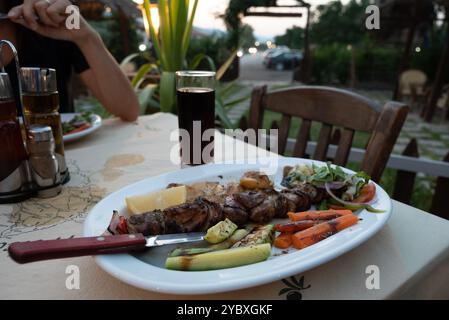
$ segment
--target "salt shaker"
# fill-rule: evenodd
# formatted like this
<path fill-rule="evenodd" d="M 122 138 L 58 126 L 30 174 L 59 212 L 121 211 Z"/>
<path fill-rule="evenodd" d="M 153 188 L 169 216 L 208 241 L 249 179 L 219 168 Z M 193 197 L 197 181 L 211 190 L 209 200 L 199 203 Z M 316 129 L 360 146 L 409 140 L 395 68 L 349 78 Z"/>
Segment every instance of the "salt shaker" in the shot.
<path fill-rule="evenodd" d="M 37 188 L 37 196 L 39 197 L 46 198 L 55 196 L 61 192 L 61 176 L 60 174 L 58 160 L 55 154 L 55 143 L 51 127 L 40 125 L 31 125 L 27 132 L 27 144 L 29 155 L 29 164 L 32 178 Z"/>

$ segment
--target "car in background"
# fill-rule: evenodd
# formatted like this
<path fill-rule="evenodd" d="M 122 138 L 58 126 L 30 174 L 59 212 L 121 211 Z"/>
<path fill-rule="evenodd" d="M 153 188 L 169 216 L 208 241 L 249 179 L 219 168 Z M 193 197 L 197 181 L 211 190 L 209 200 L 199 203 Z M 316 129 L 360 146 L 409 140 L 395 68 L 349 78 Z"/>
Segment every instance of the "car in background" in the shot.
<path fill-rule="evenodd" d="M 273 54 L 274 53 L 279 52 L 290 51 L 290 48 L 286 46 L 282 45 L 280 46 L 276 46 L 278 47 L 268 49 L 264 51 L 263 55 L 264 59 L 265 57 Z"/>
<path fill-rule="evenodd" d="M 279 46 L 275 48 L 267 49 L 263 54 L 263 59 L 262 63 L 266 66 L 267 62 L 269 59 L 269 58 L 273 56 L 281 53 L 290 51 L 290 49 L 286 46 Z"/>
<path fill-rule="evenodd" d="M 265 60 L 264 59 L 264 64 L 268 69 L 272 69 L 280 71 L 285 70 L 291 70 L 297 67 L 300 63 L 303 57 L 302 53 L 297 50 L 291 50 L 287 51 L 279 51 L 267 56 Z"/>

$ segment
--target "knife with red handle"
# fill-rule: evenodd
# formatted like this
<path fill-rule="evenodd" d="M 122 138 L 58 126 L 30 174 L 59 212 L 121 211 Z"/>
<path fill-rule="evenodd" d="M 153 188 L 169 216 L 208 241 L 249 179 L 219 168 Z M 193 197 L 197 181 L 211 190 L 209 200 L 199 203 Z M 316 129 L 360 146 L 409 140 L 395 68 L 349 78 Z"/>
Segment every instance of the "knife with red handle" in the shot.
<path fill-rule="evenodd" d="M 12 243 L 8 249 L 9 254 L 12 259 L 19 263 L 25 263 L 44 260 L 93 255 L 120 253 L 142 250 L 146 248 L 170 244 L 174 244 L 201 241 L 204 239 L 205 232 L 193 233 L 171 234 L 146 237 L 142 234 L 129 234 L 91 237 L 49 240 L 43 240 Z"/>

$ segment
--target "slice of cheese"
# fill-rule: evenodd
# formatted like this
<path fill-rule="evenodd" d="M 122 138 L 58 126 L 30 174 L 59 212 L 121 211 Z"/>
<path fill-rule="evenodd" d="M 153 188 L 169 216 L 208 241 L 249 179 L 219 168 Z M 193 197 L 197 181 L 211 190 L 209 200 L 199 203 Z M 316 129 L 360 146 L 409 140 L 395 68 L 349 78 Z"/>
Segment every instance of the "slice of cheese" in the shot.
<path fill-rule="evenodd" d="M 138 214 L 158 209 L 163 210 L 172 206 L 179 205 L 186 202 L 187 191 L 185 186 L 178 186 L 147 194 L 128 197 L 125 199 L 128 210 L 131 215 Z"/>

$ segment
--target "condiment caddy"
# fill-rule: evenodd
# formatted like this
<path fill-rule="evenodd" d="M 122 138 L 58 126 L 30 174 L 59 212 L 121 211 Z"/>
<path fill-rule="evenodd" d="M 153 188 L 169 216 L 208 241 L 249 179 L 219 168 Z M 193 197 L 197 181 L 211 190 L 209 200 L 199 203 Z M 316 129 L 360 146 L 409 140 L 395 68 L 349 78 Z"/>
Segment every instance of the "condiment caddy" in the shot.
<path fill-rule="evenodd" d="M 65 160 L 62 133 L 61 120 L 59 112 L 59 97 L 57 89 L 56 74 L 55 69 L 29 68 L 20 68 L 19 58 L 16 49 L 12 43 L 6 40 L 0 40 L 0 59 L 4 44 L 9 46 L 14 56 L 20 95 L 18 101 L 14 96 L 9 76 L 5 71 L 3 62 L 0 74 L 0 203 L 9 203 L 22 201 L 33 196 L 42 197 L 53 197 L 61 192 L 62 184 L 67 182 L 70 178 Z M 23 131 L 17 113 L 17 105 L 22 110 L 21 118 L 23 125 Z"/>

